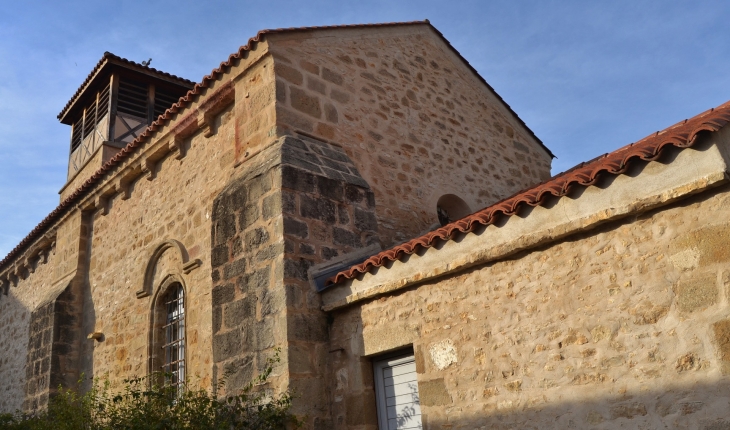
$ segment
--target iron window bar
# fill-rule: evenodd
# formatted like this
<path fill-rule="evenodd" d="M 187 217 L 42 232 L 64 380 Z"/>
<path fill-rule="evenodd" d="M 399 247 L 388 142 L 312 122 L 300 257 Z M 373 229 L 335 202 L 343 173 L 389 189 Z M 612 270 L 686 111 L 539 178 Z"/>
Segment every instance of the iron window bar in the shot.
<path fill-rule="evenodd" d="M 167 310 L 167 322 L 162 328 L 165 334 L 165 342 L 162 346 L 165 356 L 164 364 L 161 367 L 165 374 L 166 384 L 176 388 L 179 394 L 185 379 L 185 327 L 184 320 L 185 316 L 184 305 L 184 291 L 181 285 L 178 284 L 169 294 L 169 299 L 164 302 Z"/>

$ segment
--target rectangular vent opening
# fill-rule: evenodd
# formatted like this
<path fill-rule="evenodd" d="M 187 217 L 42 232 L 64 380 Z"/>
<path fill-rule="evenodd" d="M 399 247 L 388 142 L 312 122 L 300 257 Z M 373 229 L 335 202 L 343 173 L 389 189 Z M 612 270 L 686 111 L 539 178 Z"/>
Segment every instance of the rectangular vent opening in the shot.
<path fill-rule="evenodd" d="M 99 101 L 96 124 L 98 124 L 108 112 L 109 108 L 110 87 L 108 84 L 101 92 L 99 96 Z"/>
<path fill-rule="evenodd" d="M 72 152 L 81 145 L 82 141 L 82 134 L 83 118 L 81 118 L 73 124 L 71 143 L 71 150 Z"/>
<path fill-rule="evenodd" d="M 171 92 L 162 88 L 157 87 L 155 91 L 154 115 L 155 119 L 161 115 L 174 104 L 179 100 L 178 96 Z"/>
<path fill-rule="evenodd" d="M 93 132 L 96 124 L 96 100 L 86 109 L 86 117 L 84 122 L 83 133 L 84 138 Z"/>
<path fill-rule="evenodd" d="M 127 79 L 122 79 L 119 84 L 119 91 L 117 105 L 117 111 L 126 114 L 141 118 L 147 118 L 148 89 L 148 85 L 145 83 Z"/>

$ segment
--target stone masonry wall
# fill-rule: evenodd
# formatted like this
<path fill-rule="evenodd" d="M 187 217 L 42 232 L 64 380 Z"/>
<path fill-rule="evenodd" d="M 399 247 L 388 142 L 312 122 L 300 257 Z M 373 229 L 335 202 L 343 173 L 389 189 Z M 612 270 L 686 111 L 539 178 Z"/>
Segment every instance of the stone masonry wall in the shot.
<path fill-rule="evenodd" d="M 288 36 L 276 35 L 269 38 L 270 50 L 275 57 L 277 92 L 276 120 L 281 133 L 298 132 L 341 144 L 375 194 L 380 237 L 385 247 L 403 241 L 426 231 L 438 223 L 436 204 L 441 195 L 453 193 L 465 200 L 472 210 L 484 207 L 550 176 L 550 156 L 498 99 L 426 25 L 368 30 L 346 30 L 310 32 Z"/>
<path fill-rule="evenodd" d="M 179 275 L 186 289 L 185 305 L 186 309 L 187 374 L 195 385 L 210 388 L 212 383 L 210 345 L 211 322 L 209 313 L 211 288 L 210 262 L 210 222 L 213 198 L 229 178 L 233 162 L 234 118 L 230 107 L 220 115 L 217 121 L 217 132 L 209 138 L 199 133 L 189 139 L 185 158 L 178 160 L 171 156 L 157 162 L 153 181 L 142 176 L 131 184 L 130 198 L 125 201 L 119 193 L 109 203 L 107 216 L 98 210 L 94 215 L 92 225 L 93 232 L 88 283 L 89 287 L 84 324 L 85 333 L 100 332 L 104 334 L 103 342 L 87 341 L 87 360 L 83 371 L 87 374 L 101 375 L 108 374 L 111 381 L 117 383 L 126 378 L 148 374 L 149 336 L 152 300 L 163 278 L 168 275 Z M 190 260 L 199 260 L 204 264 L 188 273 L 184 273 L 180 253 L 172 248 L 160 257 L 150 295 L 138 299 L 137 292 L 142 290 L 145 272 L 155 249 L 167 240 L 177 240 L 184 246 Z"/>
<path fill-rule="evenodd" d="M 343 350 L 330 356 L 330 385 L 335 388 L 331 398 L 336 428 L 376 429 L 369 353 L 414 345 L 425 429 L 507 428 L 645 428 L 719 429 L 730 426 L 727 415 L 730 387 L 730 277 L 727 241 L 730 235 L 730 191 L 728 185 L 664 208 L 607 225 L 505 260 L 482 266 L 333 313 L 330 348 Z"/>
<path fill-rule="evenodd" d="M 80 331 L 81 298 L 80 291 L 82 277 L 77 270 L 86 258 L 86 241 L 88 230 L 80 213 L 76 212 L 69 215 L 57 229 L 53 245 L 46 248 L 26 265 L 17 279 L 17 284 L 9 288 L 8 295 L 0 298 L 0 346 L 5 353 L 0 360 L 0 385 L 4 394 L 0 398 L 0 411 L 11 412 L 16 410 L 32 411 L 44 407 L 59 385 L 75 386 L 80 374 L 78 367 Z"/>
<path fill-rule="evenodd" d="M 307 428 L 327 428 L 331 426 L 326 363 L 329 351 L 327 315 L 321 311 L 321 299 L 310 283 L 308 272 L 312 266 L 377 242 L 378 223 L 375 214 L 376 204 L 373 192 L 342 148 L 312 139 L 287 139 L 282 149 L 282 205 L 285 249 L 283 278 L 286 288 L 287 324 L 290 388 L 301 395 L 294 400 L 293 412 L 307 419 Z"/>
<path fill-rule="evenodd" d="M 214 278 L 211 232 L 214 215 L 213 201 L 235 175 L 236 140 L 244 136 L 237 133 L 242 127 L 252 133 L 256 127 L 250 124 L 251 118 L 273 116 L 273 97 L 269 105 L 253 105 L 247 95 L 274 86 L 271 58 L 252 53 L 250 58 L 228 71 L 235 79 L 235 102 L 214 116 L 210 135 L 199 130 L 184 140 L 184 157 L 177 159 L 174 152 L 155 162 L 152 175 L 142 175 L 129 185 L 129 199 L 118 193 L 108 202 L 108 215 L 99 210 L 94 214 L 89 276 L 89 292 L 84 321 L 84 333 L 103 332 L 104 338 L 101 342 L 87 341 L 87 361 L 82 369 L 86 374 L 105 375 L 115 384 L 128 377 L 146 375 L 149 369 L 151 310 L 157 289 L 166 276 L 176 276 L 185 287 L 187 374 L 193 386 L 210 389 L 214 381 L 213 318 L 211 314 Z M 155 249 L 170 239 L 179 242 L 186 251 L 189 262 L 200 261 L 200 266 L 184 268 L 181 253 L 174 248 L 164 251 L 155 264 L 151 289 L 137 298 L 143 287 L 145 271 Z M 273 127 L 273 122 L 257 121 L 257 128 Z"/>
<path fill-rule="evenodd" d="M 69 284 L 58 296 L 48 303 L 41 305 L 31 313 L 25 377 L 25 399 L 22 410 L 33 412 L 47 407 L 49 398 L 57 392 L 59 386 L 68 387 L 75 387 L 79 377 L 77 362 L 79 350 L 78 339 L 81 318 L 78 293 L 74 294 L 73 285 Z"/>
<path fill-rule="evenodd" d="M 308 271 L 311 266 L 370 244 L 377 236 L 373 194 L 343 150 L 333 145 L 306 138 L 284 137 L 275 145 L 257 154 L 239 168 L 241 176 L 230 183 L 216 199 L 212 215 L 213 269 L 213 357 L 218 377 L 227 376 L 226 393 L 234 392 L 250 380 L 255 371 L 260 371 L 277 346 L 282 348 L 282 366 L 275 371 L 271 389 L 288 388 L 301 395 L 295 399 L 293 411 L 307 420 L 308 428 L 324 428 L 329 421 L 329 407 L 325 383 L 327 344 L 327 317 L 321 310 L 320 297 L 309 283 Z"/>
<path fill-rule="evenodd" d="M 277 150 L 269 150 L 254 157 L 240 168 L 239 177 L 229 183 L 215 200 L 212 212 L 212 224 L 210 233 L 212 244 L 212 297 L 213 335 L 212 344 L 214 371 L 218 378 L 225 378 L 224 394 L 230 394 L 245 386 L 266 364 L 266 360 L 273 356 L 275 347 L 284 347 L 286 336 L 286 315 L 283 311 L 284 293 L 281 278 L 283 271 L 283 245 L 280 207 L 280 175 L 273 160 Z M 286 371 L 278 367 L 272 382 L 278 388 L 287 386 L 276 376 L 286 376 Z M 285 361 L 287 352 L 283 352 Z"/>
<path fill-rule="evenodd" d="M 60 292 L 54 290 L 54 269 L 58 263 L 57 248 L 49 249 L 45 262 L 41 260 L 36 261 L 33 273 L 25 272 L 23 277 L 19 278 L 16 286 L 10 286 L 7 295 L 0 294 L 0 350 L 2 354 L 0 358 L 0 413 L 22 410 L 26 391 L 26 375 L 28 368 L 28 346 L 34 342 L 41 342 L 41 348 L 49 345 L 43 342 L 43 331 L 39 330 L 31 339 L 31 321 L 36 320 L 44 312 L 38 308 L 53 299 Z"/>
<path fill-rule="evenodd" d="M 53 301 L 40 306 L 32 312 L 30 318 L 29 337 L 30 343 L 27 351 L 25 379 L 25 398 L 22 410 L 35 411 L 40 407 L 47 405 L 49 398 L 50 376 L 51 353 L 54 328 L 54 320 L 53 313 L 56 302 Z"/>

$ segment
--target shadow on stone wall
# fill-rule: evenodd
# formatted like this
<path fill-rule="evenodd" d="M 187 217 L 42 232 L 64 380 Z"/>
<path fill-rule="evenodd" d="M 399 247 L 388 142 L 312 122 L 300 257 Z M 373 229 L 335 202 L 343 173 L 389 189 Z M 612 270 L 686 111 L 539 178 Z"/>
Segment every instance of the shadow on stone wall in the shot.
<path fill-rule="evenodd" d="M 367 345 L 363 342 L 364 321 L 373 319 L 372 314 L 365 319 L 359 307 L 332 312 L 331 316 L 327 379 L 332 415 L 331 422 L 321 421 L 321 428 L 376 430 L 378 425 L 372 360 L 380 355 L 367 355 L 373 347 L 380 351 L 406 351 L 409 345 L 414 345 L 419 398 L 422 414 L 422 429 L 429 430 L 485 429 L 669 429 L 730 430 L 730 378 L 695 365 L 685 369 L 676 369 L 670 362 L 665 365 L 660 379 L 635 380 L 631 373 L 615 381 L 599 378 L 595 380 L 546 388 L 526 388 L 509 384 L 485 384 L 481 390 L 475 382 L 484 367 L 460 368 L 453 364 L 426 379 L 425 367 L 427 359 L 419 343 L 420 335 L 414 334 L 410 337 L 405 327 L 390 327 L 395 329 L 368 335 L 377 346 Z M 408 429 L 411 421 L 409 410 L 398 411 L 398 417 Z M 470 372 L 474 376 L 456 381 L 448 375 Z M 682 385 L 672 379 L 681 370 Z M 694 379 L 687 372 L 694 372 Z"/>
<path fill-rule="evenodd" d="M 28 340 L 28 334 L 30 323 L 31 310 L 15 297 L 16 287 L 9 287 L 6 296 L 4 290 L 0 289 L 0 413 L 11 412 L 22 408 L 25 395 L 25 383 Z"/>
<path fill-rule="evenodd" d="M 96 308 L 91 291 L 88 271 L 86 271 L 85 279 L 82 282 L 80 287 L 83 303 L 81 307 L 83 314 L 79 316 L 81 319 L 80 323 L 81 329 L 78 335 L 79 337 L 80 355 L 78 359 L 80 372 L 78 375 L 81 391 L 86 392 L 92 388 L 94 376 L 99 376 L 94 374 L 94 352 L 97 342 L 103 342 L 106 340 L 103 334 L 99 340 L 92 339 L 88 339 L 87 335 L 95 331 L 96 323 Z"/>
<path fill-rule="evenodd" d="M 429 417 L 428 407 L 424 409 L 423 428 L 427 430 L 446 429 L 452 430 L 463 429 L 607 429 L 621 428 L 642 429 L 675 429 L 730 430 L 730 381 L 725 380 L 714 384 L 699 384 L 683 387 L 654 388 L 639 394 L 626 393 L 619 395 L 607 393 L 619 391 L 619 386 L 606 383 L 595 386 L 596 398 L 583 400 L 577 399 L 547 404 L 547 397 L 571 397 L 571 386 L 545 390 L 542 394 L 538 389 L 523 393 L 509 400 L 491 401 L 487 399 L 461 400 L 459 407 L 455 404 L 441 406 L 438 415 L 450 415 L 454 418 Z M 475 403 L 485 402 L 482 412 L 460 412 L 459 409 L 476 408 Z"/>

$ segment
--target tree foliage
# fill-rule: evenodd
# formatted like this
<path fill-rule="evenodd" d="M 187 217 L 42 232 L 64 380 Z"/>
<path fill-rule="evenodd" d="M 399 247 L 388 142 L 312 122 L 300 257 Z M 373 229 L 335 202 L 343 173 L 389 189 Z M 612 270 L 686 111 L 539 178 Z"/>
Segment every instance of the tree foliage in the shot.
<path fill-rule="evenodd" d="M 0 429 L 17 430 L 104 430 L 108 429 L 131 430 L 186 430 L 190 429 L 213 430 L 279 430 L 288 426 L 296 428 L 300 424 L 289 411 L 292 398 L 288 392 L 277 396 L 268 396 L 260 389 L 266 382 L 279 359 L 278 355 L 269 360 L 264 371 L 244 387 L 240 394 L 220 399 L 213 393 L 200 389 L 192 389 L 187 384 L 181 389 L 156 382 L 165 380 L 166 375 L 160 374 L 126 380 L 121 388 L 113 390 L 108 380 L 102 382 L 95 380 L 91 389 L 83 395 L 73 390 L 62 388 L 50 401 L 47 410 L 33 415 L 15 414 L 0 414 Z M 225 379 L 216 389 L 223 388 Z"/>

